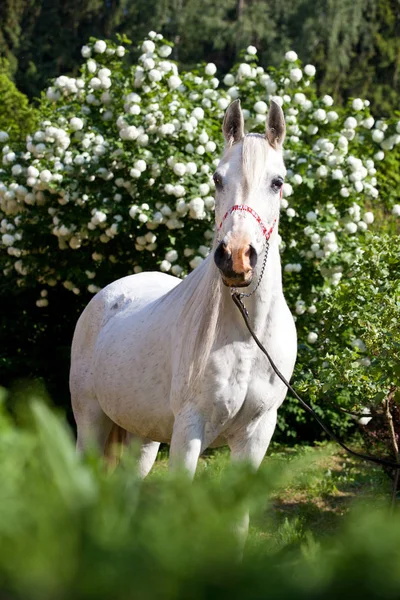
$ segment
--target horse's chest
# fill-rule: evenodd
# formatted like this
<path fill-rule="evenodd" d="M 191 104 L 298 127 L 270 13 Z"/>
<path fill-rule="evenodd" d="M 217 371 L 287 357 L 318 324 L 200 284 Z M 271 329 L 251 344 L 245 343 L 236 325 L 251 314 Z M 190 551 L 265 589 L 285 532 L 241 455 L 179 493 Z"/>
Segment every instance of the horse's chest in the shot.
<path fill-rule="evenodd" d="M 213 419 L 214 424 L 221 426 L 234 418 L 242 408 L 252 386 L 252 381 L 255 375 L 254 370 L 256 362 L 254 358 L 254 353 L 252 348 L 241 345 L 239 349 L 234 347 L 228 350 L 226 349 L 213 353 L 211 357 L 204 384 L 204 395 L 208 402 L 211 400 Z"/>

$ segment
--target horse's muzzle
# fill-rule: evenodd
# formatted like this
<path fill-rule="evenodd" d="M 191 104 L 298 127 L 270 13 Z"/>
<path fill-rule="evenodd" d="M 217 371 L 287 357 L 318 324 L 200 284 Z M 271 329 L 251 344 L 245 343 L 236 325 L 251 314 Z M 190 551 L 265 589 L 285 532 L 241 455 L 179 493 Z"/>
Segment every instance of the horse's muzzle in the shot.
<path fill-rule="evenodd" d="M 257 262 L 257 253 L 252 245 L 237 247 L 231 247 L 223 242 L 221 242 L 214 253 L 214 260 L 216 265 L 221 272 L 223 283 L 230 287 L 245 287 L 249 285 L 253 278 L 253 270 Z"/>

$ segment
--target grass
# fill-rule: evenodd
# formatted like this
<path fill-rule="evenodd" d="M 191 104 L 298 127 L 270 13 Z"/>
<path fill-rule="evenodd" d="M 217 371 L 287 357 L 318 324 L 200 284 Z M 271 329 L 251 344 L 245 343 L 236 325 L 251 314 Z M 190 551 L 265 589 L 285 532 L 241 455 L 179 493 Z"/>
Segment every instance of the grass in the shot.
<path fill-rule="evenodd" d="M 302 539 L 311 533 L 316 541 L 335 534 L 340 527 L 343 517 L 363 506 L 390 504 L 391 482 L 379 467 L 356 459 L 346 454 L 344 450 L 334 443 L 325 442 L 315 445 L 286 447 L 272 443 L 263 465 L 275 464 L 284 470 L 291 463 L 298 463 L 299 459 L 304 459 L 304 469 L 299 471 L 287 486 L 283 486 L 266 501 L 265 508 L 252 518 L 249 537 L 249 545 L 253 546 L 266 538 L 271 538 L 281 531 L 288 538 L 291 532 L 294 541 Z M 229 465 L 229 450 L 224 449 L 209 452 L 200 458 L 196 477 L 206 475 L 217 476 Z M 159 454 L 150 478 L 164 478 L 168 471 L 168 450 L 165 446 Z"/>

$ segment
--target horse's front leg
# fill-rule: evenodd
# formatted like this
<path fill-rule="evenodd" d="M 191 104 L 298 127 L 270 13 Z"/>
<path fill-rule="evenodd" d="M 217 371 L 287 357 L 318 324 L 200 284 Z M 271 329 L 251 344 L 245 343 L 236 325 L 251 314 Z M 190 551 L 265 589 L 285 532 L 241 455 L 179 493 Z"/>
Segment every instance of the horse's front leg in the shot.
<path fill-rule="evenodd" d="M 170 469 L 185 469 L 193 479 L 195 473 L 199 456 L 204 449 L 204 420 L 196 409 L 192 406 L 185 406 L 175 417 L 173 432 L 171 442 L 169 460 L 169 465 Z"/>
<path fill-rule="evenodd" d="M 244 462 L 248 463 L 257 471 L 266 453 L 276 426 L 277 414 L 277 410 L 271 410 L 266 413 L 262 417 L 254 430 L 248 433 L 248 435 L 241 433 L 229 439 L 228 441 L 231 452 L 231 457 L 233 462 Z M 240 552 L 242 552 L 244 547 L 247 536 L 249 524 L 249 511 L 246 509 L 242 517 L 236 524 L 236 529 L 241 545 Z"/>

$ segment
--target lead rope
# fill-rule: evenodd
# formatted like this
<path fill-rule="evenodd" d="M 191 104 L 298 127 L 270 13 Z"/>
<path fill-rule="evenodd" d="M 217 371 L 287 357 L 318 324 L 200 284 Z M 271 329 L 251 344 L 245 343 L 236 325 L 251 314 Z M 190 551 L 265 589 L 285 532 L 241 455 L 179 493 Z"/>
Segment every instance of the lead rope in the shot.
<path fill-rule="evenodd" d="M 238 308 L 251 335 L 259 348 L 267 357 L 274 371 L 292 394 L 300 403 L 304 410 L 305 410 L 313 416 L 324 431 L 337 443 L 350 454 L 357 457 L 370 462 L 390 467 L 394 469 L 400 469 L 400 463 L 377 457 L 363 454 L 355 451 L 346 446 L 324 423 L 316 413 L 297 393 L 276 366 L 268 352 L 259 340 L 249 322 L 249 314 L 242 301 L 242 297 L 249 296 L 254 292 L 247 294 L 239 293 L 233 289 L 232 300 Z M 260 282 L 261 277 L 257 285 L 256 290 Z M 264 263 L 263 270 L 266 267 Z"/>

